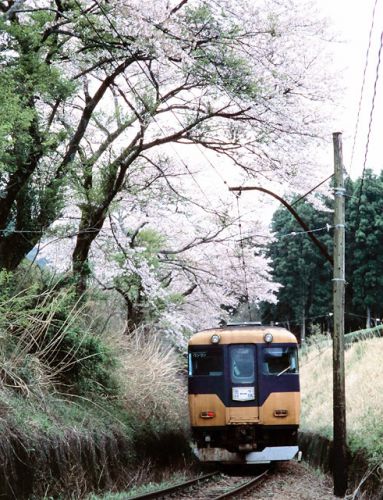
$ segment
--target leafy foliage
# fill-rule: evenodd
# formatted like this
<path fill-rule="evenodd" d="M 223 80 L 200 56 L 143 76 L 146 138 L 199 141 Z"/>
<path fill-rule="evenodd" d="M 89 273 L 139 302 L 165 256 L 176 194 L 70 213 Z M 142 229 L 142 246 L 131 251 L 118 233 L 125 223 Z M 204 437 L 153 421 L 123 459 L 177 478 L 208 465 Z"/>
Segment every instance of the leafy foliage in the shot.
<path fill-rule="evenodd" d="M 347 202 L 348 236 L 347 244 L 348 252 L 348 269 L 347 276 L 351 286 L 351 294 L 350 301 L 356 314 L 367 316 L 366 311 L 370 311 L 374 317 L 382 317 L 383 310 L 382 306 L 383 292 L 383 256 L 378 249 L 383 245 L 383 173 L 376 175 L 371 170 L 366 170 L 363 183 L 360 178 L 349 186 L 352 195 Z"/>

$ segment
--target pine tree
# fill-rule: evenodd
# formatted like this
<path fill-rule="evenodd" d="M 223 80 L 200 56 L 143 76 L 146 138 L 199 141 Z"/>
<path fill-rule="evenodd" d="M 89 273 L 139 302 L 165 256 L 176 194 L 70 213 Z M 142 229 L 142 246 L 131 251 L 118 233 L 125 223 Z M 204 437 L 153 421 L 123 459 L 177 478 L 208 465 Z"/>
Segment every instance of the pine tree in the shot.
<path fill-rule="evenodd" d="M 346 276 L 349 283 L 350 308 L 348 312 L 350 316 L 354 314 L 366 318 L 367 328 L 371 323 L 371 317 L 380 318 L 383 312 L 383 254 L 381 250 L 383 246 L 383 172 L 377 175 L 370 170 L 366 170 L 363 182 L 360 178 L 352 184 L 352 196 L 348 199 L 346 212 L 348 221 L 347 228 L 348 239 L 347 252 L 347 263 Z"/>
<path fill-rule="evenodd" d="M 329 311 L 331 311 L 331 267 L 293 217 L 285 208 L 280 208 L 275 212 L 272 222 L 272 228 L 275 238 L 268 246 L 267 255 L 272 261 L 272 274 L 275 281 L 281 284 L 277 297 L 278 302 L 275 306 L 263 305 L 265 319 L 269 321 L 284 322 L 291 328 L 299 324 L 301 328 L 301 336 L 304 335 L 306 321 L 313 321 L 326 326 Z M 331 211 L 320 211 L 309 203 L 304 201 L 296 208 L 299 214 L 312 230 L 321 229 L 316 235 L 331 252 L 331 235 L 326 229 L 327 225 L 331 225 L 332 215 Z"/>

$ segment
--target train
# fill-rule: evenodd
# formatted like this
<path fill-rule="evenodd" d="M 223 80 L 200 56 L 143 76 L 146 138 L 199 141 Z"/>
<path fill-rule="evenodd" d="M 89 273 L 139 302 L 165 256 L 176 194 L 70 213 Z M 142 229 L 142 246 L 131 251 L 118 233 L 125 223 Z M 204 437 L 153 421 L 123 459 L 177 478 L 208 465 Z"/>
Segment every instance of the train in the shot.
<path fill-rule="evenodd" d="M 300 415 L 300 388 L 298 362 L 298 345 L 296 337 L 283 327 L 246 324 L 234 324 L 198 332 L 191 337 L 188 344 L 188 396 L 190 420 L 194 453 L 201 462 L 212 462 L 242 464 L 261 464 L 290 460 L 300 453 L 298 447 L 298 431 Z"/>

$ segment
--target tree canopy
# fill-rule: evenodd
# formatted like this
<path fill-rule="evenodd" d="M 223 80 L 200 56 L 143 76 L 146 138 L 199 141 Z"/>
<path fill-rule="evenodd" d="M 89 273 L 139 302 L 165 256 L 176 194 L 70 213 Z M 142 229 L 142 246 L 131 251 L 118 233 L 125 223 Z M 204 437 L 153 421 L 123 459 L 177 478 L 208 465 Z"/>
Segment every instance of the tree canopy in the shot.
<path fill-rule="evenodd" d="M 143 285 L 142 278 L 117 278 L 116 266 L 145 269 L 129 252 L 139 243 L 149 248 L 142 254 L 163 286 L 170 281 L 172 295 L 199 297 L 199 304 L 211 296 L 209 288 L 222 290 L 225 298 L 244 294 L 240 283 L 229 293 L 238 272 L 232 263 L 236 252 L 232 229 L 235 218 L 224 203 L 212 208 L 198 193 L 198 186 L 191 192 L 189 184 L 193 182 L 193 158 L 196 146 L 204 151 L 204 161 L 237 169 L 242 180 L 250 178 L 284 181 L 307 176 L 310 166 L 302 152 L 318 141 L 321 124 L 320 102 L 327 98 L 322 79 L 316 77 L 320 63 L 320 23 L 308 20 L 301 6 L 279 2 L 215 1 L 56 0 L 0 1 L 1 22 L 0 55 L 1 80 L 0 103 L 0 268 L 15 269 L 29 251 L 65 235 L 71 237 L 72 268 L 79 294 L 85 291 L 89 278 L 97 275 L 95 258 L 101 248 L 114 247 L 111 263 L 116 275 L 103 283 L 107 287 L 125 285 L 131 298 Z M 274 286 L 267 284 L 268 265 L 248 249 L 252 288 L 257 299 L 263 289 L 267 296 Z M 137 205 L 159 207 L 154 197 L 160 194 L 162 201 L 171 200 L 164 212 L 171 227 L 165 228 L 160 213 L 143 224 Z M 184 223 L 183 216 L 192 221 L 189 235 L 174 236 L 172 229 Z M 115 218 L 118 213 L 130 216 L 129 225 L 117 236 Z M 222 251 L 204 250 L 215 240 L 218 244 L 225 238 L 230 242 Z M 180 284 L 173 274 L 176 268 L 186 279 Z M 202 207 L 210 224 L 202 223 Z M 161 269 L 170 264 L 173 276 Z M 181 265 L 173 256 L 183 254 Z M 216 264 L 223 254 L 224 265 Z M 107 231 L 112 238 L 104 242 Z"/>
<path fill-rule="evenodd" d="M 266 254 L 271 260 L 273 279 L 281 285 L 277 294 L 277 305 L 262 308 L 267 319 L 285 323 L 292 327 L 305 324 L 307 320 L 321 323 L 322 318 L 326 318 L 331 310 L 331 289 L 332 267 L 324 258 L 308 236 L 289 211 L 284 208 L 279 208 L 274 214 L 271 227 L 274 238 L 267 246 Z M 294 207 L 311 230 L 315 231 L 316 236 L 328 249 L 329 253 L 332 253 L 332 236 L 327 228 L 332 227 L 332 212 L 324 204 L 329 204 L 329 200 L 323 199 L 321 210 L 304 200 Z"/>

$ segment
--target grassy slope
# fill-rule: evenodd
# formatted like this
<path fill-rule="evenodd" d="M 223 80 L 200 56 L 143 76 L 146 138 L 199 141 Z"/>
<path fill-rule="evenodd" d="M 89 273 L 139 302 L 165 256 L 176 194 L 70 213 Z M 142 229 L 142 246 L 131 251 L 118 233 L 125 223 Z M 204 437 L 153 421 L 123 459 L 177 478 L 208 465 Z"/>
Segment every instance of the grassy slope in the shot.
<path fill-rule="evenodd" d="M 80 301 L 67 279 L 58 280 L 29 266 L 24 272 L 0 274 L 0 498 L 7 498 L 46 494 L 58 495 L 65 491 L 79 498 L 88 491 L 120 487 L 132 482 L 138 464 L 147 463 L 164 466 L 177 459 L 183 461 L 189 451 L 184 372 L 185 360 L 166 344 L 155 330 L 148 327 L 123 336 L 125 312 L 116 297 L 92 289 Z"/>
<path fill-rule="evenodd" d="M 346 383 L 348 442 L 352 451 L 364 448 L 373 463 L 381 463 L 383 459 L 383 379 L 382 375 L 383 357 L 383 338 L 373 338 L 352 344 L 346 351 L 345 355 L 346 367 Z M 322 343 L 311 346 L 301 357 L 302 418 L 301 430 L 309 430 L 331 438 L 332 434 L 332 354 L 331 345 Z"/>

